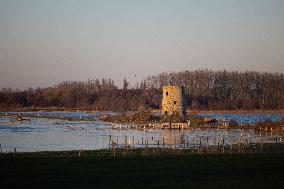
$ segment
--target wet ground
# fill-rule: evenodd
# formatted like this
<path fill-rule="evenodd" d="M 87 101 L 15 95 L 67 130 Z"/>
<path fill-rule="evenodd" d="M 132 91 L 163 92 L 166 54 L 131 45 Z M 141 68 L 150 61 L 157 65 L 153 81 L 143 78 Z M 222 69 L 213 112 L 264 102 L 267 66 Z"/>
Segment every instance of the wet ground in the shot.
<path fill-rule="evenodd" d="M 159 147 L 182 148 L 186 145 L 192 146 L 205 145 L 216 145 L 224 143 L 228 145 L 240 143 L 253 143 L 266 142 L 270 143 L 279 142 L 283 142 L 284 138 L 284 134 L 271 132 L 267 133 L 258 133 L 253 130 L 233 129 L 218 129 L 212 128 L 203 130 L 199 129 L 174 130 L 164 129 L 165 130 L 158 129 L 138 130 L 130 129 L 129 125 L 115 125 L 97 120 L 93 121 L 70 121 L 60 118 L 64 117 L 91 118 L 96 118 L 101 115 L 108 114 L 115 114 L 112 112 L 88 113 L 76 112 L 29 112 L 21 113 L 25 118 L 29 118 L 31 121 L 16 121 L 15 117 L 18 113 L 12 112 L 7 113 L 2 113 L 0 117 L 0 142 L 3 152 L 10 152 L 15 148 L 19 151 L 25 152 L 40 151 L 81 150 L 91 150 L 109 148 L 111 145 L 111 141 L 118 144 L 121 147 L 125 146 L 136 147 Z M 202 114 L 199 116 L 208 116 L 214 118 L 218 117 L 225 118 L 233 118 L 239 123 L 254 123 L 258 121 L 270 120 L 275 121 L 279 120 L 281 116 L 277 114 Z M 41 118 L 47 116 L 55 117 L 53 119 Z"/>

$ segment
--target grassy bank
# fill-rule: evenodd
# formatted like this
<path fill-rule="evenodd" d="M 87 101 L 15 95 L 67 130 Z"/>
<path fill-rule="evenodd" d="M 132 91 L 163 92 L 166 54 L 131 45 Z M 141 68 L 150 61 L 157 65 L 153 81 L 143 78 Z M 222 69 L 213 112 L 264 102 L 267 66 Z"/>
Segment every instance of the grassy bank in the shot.
<path fill-rule="evenodd" d="M 284 153 L 262 154 L 214 154 L 166 153 L 158 155 L 149 154 L 140 155 L 144 153 L 142 150 L 130 150 L 127 156 L 124 151 L 118 151 L 116 157 L 111 157 L 108 151 L 101 150 L 99 151 L 89 151 L 83 152 L 78 158 L 78 152 L 51 152 L 29 153 L 19 153 L 14 158 L 13 154 L 3 154 L 0 160 L 0 188 L 230 188 L 283 188 L 284 184 Z"/>

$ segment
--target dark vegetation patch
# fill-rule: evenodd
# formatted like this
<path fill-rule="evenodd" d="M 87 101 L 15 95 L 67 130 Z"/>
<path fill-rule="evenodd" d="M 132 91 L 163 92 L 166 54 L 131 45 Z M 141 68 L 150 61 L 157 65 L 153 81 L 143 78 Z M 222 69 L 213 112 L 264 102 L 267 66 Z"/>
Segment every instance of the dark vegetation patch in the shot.
<path fill-rule="evenodd" d="M 51 152 L 29 153 L 20 153 L 14 158 L 11 153 L 1 157 L 0 162 L 0 187 L 3 188 L 282 188 L 284 182 L 283 178 L 284 174 L 284 154 L 205 154 L 194 154 L 182 153 L 180 154 L 168 153 L 156 156 L 150 155 L 141 155 L 141 150 L 133 150 L 133 154 L 124 156 L 112 157 L 105 150 L 99 151 L 87 151 L 82 153 L 80 157 L 74 152 Z"/>
<path fill-rule="evenodd" d="M 129 115 L 125 114 L 127 113 L 123 113 L 116 115 L 109 115 L 101 116 L 100 119 L 107 122 L 125 123 L 139 123 L 143 124 L 152 122 L 152 121 L 156 120 L 155 115 L 154 117 L 151 113 L 151 110 L 145 109 L 141 109 L 143 110 L 138 110 L 138 111 L 133 113 Z"/>

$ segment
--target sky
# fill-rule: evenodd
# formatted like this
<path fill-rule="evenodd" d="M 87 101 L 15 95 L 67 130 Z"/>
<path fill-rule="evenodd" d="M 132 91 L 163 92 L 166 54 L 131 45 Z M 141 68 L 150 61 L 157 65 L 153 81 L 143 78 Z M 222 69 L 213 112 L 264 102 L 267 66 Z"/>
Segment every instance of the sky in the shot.
<path fill-rule="evenodd" d="M 142 80 L 145 76 L 163 72 L 203 69 L 272 72 L 284 73 L 284 0 L 278 0 L 59 0 L 0 0 L 0 88 L 9 87 L 21 89 L 52 86 L 66 80 L 72 81 L 76 80 L 85 81 L 89 78 L 113 78 L 116 85 L 121 86 L 125 77 L 134 86 L 136 82 Z"/>

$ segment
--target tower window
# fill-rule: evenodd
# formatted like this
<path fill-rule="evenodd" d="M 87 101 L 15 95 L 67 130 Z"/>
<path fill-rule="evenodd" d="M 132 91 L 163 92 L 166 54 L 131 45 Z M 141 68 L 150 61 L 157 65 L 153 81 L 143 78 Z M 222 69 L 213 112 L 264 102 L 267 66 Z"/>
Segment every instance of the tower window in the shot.
<path fill-rule="evenodd" d="M 168 96 L 168 92 L 166 92 L 166 96 Z"/>
<path fill-rule="evenodd" d="M 174 101 L 174 104 L 176 104 L 176 101 Z"/>

